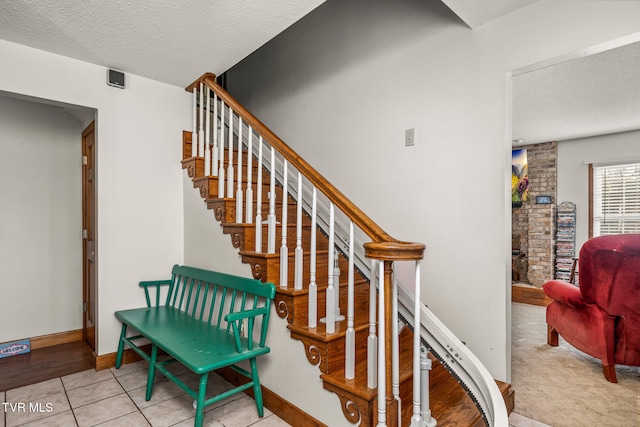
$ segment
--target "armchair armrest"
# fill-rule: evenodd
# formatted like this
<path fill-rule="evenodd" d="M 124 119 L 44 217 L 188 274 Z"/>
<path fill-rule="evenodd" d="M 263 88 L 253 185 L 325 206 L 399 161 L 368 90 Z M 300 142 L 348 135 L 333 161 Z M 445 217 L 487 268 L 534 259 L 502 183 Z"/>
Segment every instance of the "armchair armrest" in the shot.
<path fill-rule="evenodd" d="M 139 282 L 139 286 L 144 288 L 147 307 L 151 308 L 150 296 L 148 287 L 152 286 L 156 288 L 156 307 L 160 306 L 160 286 L 172 285 L 172 280 L 169 279 L 167 280 L 143 281 Z"/>
<path fill-rule="evenodd" d="M 565 305 L 576 308 L 582 308 L 586 306 L 586 304 L 582 298 L 579 288 L 569 283 L 558 280 L 552 280 L 547 282 L 543 286 L 543 290 L 548 297 Z"/>

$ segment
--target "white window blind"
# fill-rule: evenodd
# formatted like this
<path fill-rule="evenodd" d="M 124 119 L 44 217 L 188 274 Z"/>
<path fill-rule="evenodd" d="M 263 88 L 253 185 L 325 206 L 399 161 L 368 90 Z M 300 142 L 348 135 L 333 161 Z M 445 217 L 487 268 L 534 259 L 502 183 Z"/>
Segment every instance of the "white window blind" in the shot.
<path fill-rule="evenodd" d="M 617 234 L 640 233 L 640 163 L 606 166 L 593 166 L 593 230 L 594 236 Z"/>

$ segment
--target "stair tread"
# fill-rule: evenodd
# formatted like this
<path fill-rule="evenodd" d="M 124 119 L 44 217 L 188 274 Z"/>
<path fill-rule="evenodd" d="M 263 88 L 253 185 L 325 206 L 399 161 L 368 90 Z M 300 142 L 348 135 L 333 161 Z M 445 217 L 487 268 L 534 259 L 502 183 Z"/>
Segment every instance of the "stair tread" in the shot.
<path fill-rule="evenodd" d="M 311 328 L 307 326 L 295 325 L 291 324 L 286 326 L 294 333 L 303 336 L 321 341 L 328 342 L 343 338 L 346 335 L 347 325 L 346 317 L 344 320 L 336 321 L 336 331 L 332 334 L 327 334 L 326 329 L 326 324 L 322 322 L 318 321 L 318 326 L 314 328 Z M 368 321 L 354 320 L 354 330 L 359 331 L 367 330 L 369 326 Z"/>

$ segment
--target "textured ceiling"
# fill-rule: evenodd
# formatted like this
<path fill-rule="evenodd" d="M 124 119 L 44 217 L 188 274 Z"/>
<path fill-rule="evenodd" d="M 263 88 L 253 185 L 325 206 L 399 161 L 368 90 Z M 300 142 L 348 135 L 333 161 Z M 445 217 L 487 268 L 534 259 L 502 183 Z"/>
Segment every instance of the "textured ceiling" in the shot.
<path fill-rule="evenodd" d="M 137 0 L 133 1 L 115 0 L 0 0 L 0 38 L 9 41 L 183 87 L 205 72 L 221 74 L 326 0 Z M 513 120 L 513 138 L 524 138 L 526 143 L 569 139 L 640 128 L 640 52 L 636 44 L 517 75 L 513 78 L 514 109 Z M 526 6 L 538 0 L 441 0 L 472 29 L 519 9 L 526 14 Z"/>
<path fill-rule="evenodd" d="M 550 141 L 554 140 L 558 141 L 625 131 L 640 129 L 640 55 L 640 41 L 599 53 L 568 61 L 513 77 L 513 138 L 525 138 L 524 144 Z"/>
<path fill-rule="evenodd" d="M 184 1 L 166 0 L 58 0 L 54 1 L 32 0 L 0 0 L 0 38 L 9 41 L 153 79 L 182 87 L 187 85 L 205 72 L 222 73 L 325 1 L 323 0 L 191 0 Z"/>

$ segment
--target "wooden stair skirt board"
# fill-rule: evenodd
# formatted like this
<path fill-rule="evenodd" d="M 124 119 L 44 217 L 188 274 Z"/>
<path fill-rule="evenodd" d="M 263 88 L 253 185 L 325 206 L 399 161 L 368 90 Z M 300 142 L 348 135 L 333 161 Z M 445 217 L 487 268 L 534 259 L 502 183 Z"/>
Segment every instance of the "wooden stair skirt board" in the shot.
<path fill-rule="evenodd" d="M 280 254 L 255 253 L 255 224 L 235 224 L 235 200 L 217 198 L 217 178 L 204 178 L 204 159 L 191 156 L 191 132 L 185 131 L 183 135 L 183 153 L 182 166 L 194 182 L 194 187 L 200 194 L 207 208 L 213 210 L 215 219 L 220 223 L 225 233 L 230 235 L 233 247 L 239 250 L 243 262 L 251 266 L 254 279 L 276 283 L 277 289 L 275 303 L 276 313 L 287 320 L 291 338 L 302 342 L 309 362 L 318 367 L 324 388 L 338 394 L 345 418 L 359 426 L 373 426 L 377 421 L 377 390 L 366 388 L 366 338 L 368 334 L 368 304 L 369 285 L 365 278 L 356 273 L 356 293 L 368 303 L 357 306 L 355 318 L 356 340 L 356 380 L 344 380 L 345 321 L 336 323 L 336 333 L 327 335 L 321 322 L 317 328 L 307 328 L 307 312 L 309 267 L 306 261 L 303 272 L 303 290 L 293 291 L 293 274 L 289 274 L 288 289 L 279 289 L 280 265 Z M 465 391 L 440 363 L 435 361 L 430 380 L 431 410 L 439 425 L 471 426 L 484 425 L 480 412 Z M 411 363 L 412 333 L 408 327 L 401 333 L 401 386 L 403 426 L 409 425 L 412 407 L 412 374 Z M 323 424 L 265 388 L 264 395 L 264 404 L 284 420 L 293 425 L 323 426 Z M 327 260 L 326 255 L 317 257 L 318 309 L 319 318 L 324 315 L 324 307 L 326 283 Z M 347 276 L 348 264 L 342 253 L 339 257 L 340 279 L 340 305 L 342 314 L 346 314 L 347 302 Z M 513 392 L 509 384 L 499 383 L 509 413 L 513 408 Z M 328 238 L 321 231 L 316 230 L 318 253 L 327 254 Z M 288 227 L 296 225 L 296 201 L 288 198 Z M 220 375 L 234 384 L 245 380 L 234 373 L 225 371 Z M 309 218 L 304 214 L 303 239 L 307 240 L 310 235 Z M 289 271 L 293 271 L 294 246 L 289 246 Z M 295 233 L 292 228 L 287 235 L 288 244 L 295 243 Z M 278 202 L 276 210 L 279 222 L 282 212 L 282 205 Z M 268 211 L 268 205 L 262 200 L 263 219 Z M 266 249 L 266 226 L 263 226 L 263 248 Z M 277 246 L 281 243 L 278 230 Z M 254 215 L 256 205 L 258 201 L 254 199 Z M 283 188 L 277 186 L 280 195 Z M 269 179 L 263 179 L 263 184 Z"/>

